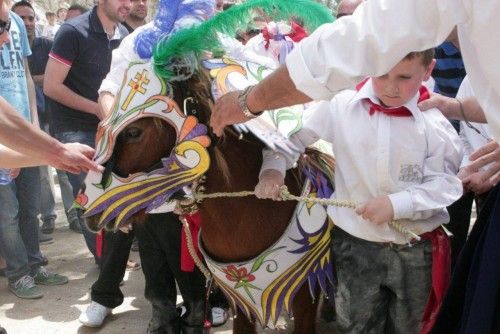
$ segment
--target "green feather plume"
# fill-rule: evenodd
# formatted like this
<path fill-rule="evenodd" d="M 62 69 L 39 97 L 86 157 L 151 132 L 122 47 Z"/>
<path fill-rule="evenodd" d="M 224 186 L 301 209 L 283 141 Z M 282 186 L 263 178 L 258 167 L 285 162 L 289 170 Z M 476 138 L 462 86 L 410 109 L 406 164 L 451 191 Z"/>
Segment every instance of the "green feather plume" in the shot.
<path fill-rule="evenodd" d="M 323 24 L 334 20 L 328 8 L 312 0 L 251 0 L 238 5 L 233 6 L 201 24 L 190 28 L 180 30 L 173 35 L 159 42 L 154 51 L 153 61 L 156 73 L 168 81 L 188 78 L 197 65 L 197 60 L 201 58 L 203 52 L 220 52 L 222 48 L 219 42 L 218 33 L 222 33 L 231 36 L 236 36 L 237 31 L 245 30 L 251 23 L 255 8 L 263 11 L 268 18 L 274 21 L 288 20 L 293 17 L 301 18 L 306 29 L 310 33 Z"/>

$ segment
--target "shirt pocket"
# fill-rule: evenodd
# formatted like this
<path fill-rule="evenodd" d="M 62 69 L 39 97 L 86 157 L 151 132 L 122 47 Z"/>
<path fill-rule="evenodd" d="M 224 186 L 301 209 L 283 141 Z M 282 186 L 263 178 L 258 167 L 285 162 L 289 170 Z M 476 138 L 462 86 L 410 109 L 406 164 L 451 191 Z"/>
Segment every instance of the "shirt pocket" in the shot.
<path fill-rule="evenodd" d="M 421 184 L 423 180 L 425 154 L 424 150 L 404 148 L 403 147 L 395 150 L 395 154 L 393 155 L 391 168 L 392 170 L 393 179 L 398 186 L 405 187 L 415 184 Z"/>

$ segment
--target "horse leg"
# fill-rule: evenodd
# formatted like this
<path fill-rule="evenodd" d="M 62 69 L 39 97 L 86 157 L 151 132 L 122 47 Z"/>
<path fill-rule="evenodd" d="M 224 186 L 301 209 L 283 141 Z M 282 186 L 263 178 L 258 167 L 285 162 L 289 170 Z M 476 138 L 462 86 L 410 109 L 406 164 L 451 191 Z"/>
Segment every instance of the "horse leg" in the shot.
<path fill-rule="evenodd" d="M 294 334 L 312 334 L 316 333 L 316 318 L 319 294 L 318 290 L 315 292 L 315 296 L 314 301 L 311 295 L 309 289 L 308 282 L 305 282 L 296 294 L 292 303 L 292 307 L 294 318 Z"/>
<path fill-rule="evenodd" d="M 233 334 L 256 334 L 255 323 L 251 321 L 243 314 L 239 308 L 237 308 L 236 317 L 234 318 L 233 325 Z"/>

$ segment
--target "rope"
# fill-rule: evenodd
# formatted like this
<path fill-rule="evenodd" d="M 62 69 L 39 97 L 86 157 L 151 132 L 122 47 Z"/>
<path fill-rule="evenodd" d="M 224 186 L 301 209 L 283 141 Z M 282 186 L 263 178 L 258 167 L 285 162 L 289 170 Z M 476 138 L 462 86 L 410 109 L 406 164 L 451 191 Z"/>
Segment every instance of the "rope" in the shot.
<path fill-rule="evenodd" d="M 356 207 L 356 203 L 346 200 L 339 200 L 324 198 L 312 198 L 305 196 L 296 196 L 290 193 L 284 184 L 280 189 L 280 197 L 284 200 L 292 200 L 309 203 L 315 203 L 323 205 L 330 205 L 339 207 L 343 207 L 355 209 Z M 204 199 L 211 198 L 236 197 L 243 197 L 255 195 L 254 191 L 242 191 L 238 192 L 220 192 L 207 194 L 203 193 L 193 193 L 195 200 L 200 201 Z M 400 223 L 396 221 L 392 221 L 388 224 L 399 232 L 403 234 L 408 240 L 415 239 L 419 241 L 421 240 L 420 236 L 408 229 Z"/>
<path fill-rule="evenodd" d="M 180 219 L 183 225 L 184 230 L 186 237 L 188 250 L 194 261 L 199 270 L 202 272 L 208 282 L 212 277 L 210 272 L 203 262 L 199 257 L 194 247 L 192 236 L 189 228 L 189 224 L 185 216 L 181 216 Z"/>

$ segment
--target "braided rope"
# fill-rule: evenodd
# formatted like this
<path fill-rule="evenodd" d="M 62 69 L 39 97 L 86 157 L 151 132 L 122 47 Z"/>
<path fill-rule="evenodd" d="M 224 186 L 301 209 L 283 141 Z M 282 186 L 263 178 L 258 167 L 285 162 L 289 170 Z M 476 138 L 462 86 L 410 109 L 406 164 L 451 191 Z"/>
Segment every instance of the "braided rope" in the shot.
<path fill-rule="evenodd" d="M 296 196 L 290 193 L 285 185 L 280 187 L 280 197 L 284 200 L 292 200 L 309 203 L 317 203 L 323 205 L 330 205 L 339 207 L 356 208 L 356 203 L 346 200 L 339 200 L 324 198 L 312 198 L 305 196 Z M 238 197 L 242 197 L 255 195 L 254 191 L 242 191 L 238 192 L 222 192 L 206 194 L 197 192 L 193 194 L 195 200 L 200 201 L 207 198 Z M 419 241 L 421 240 L 420 236 L 410 230 L 397 221 L 392 221 L 388 224 L 399 232 L 403 234 L 408 240 L 415 239 Z"/>
<path fill-rule="evenodd" d="M 188 250 L 194 261 L 199 270 L 201 271 L 207 280 L 208 282 L 212 277 L 212 276 L 210 272 L 198 255 L 194 248 L 194 245 L 191 233 L 189 227 L 189 223 L 185 217 L 181 215 L 180 219 L 183 225 L 184 230 L 186 237 Z"/>

